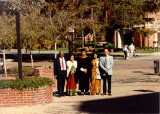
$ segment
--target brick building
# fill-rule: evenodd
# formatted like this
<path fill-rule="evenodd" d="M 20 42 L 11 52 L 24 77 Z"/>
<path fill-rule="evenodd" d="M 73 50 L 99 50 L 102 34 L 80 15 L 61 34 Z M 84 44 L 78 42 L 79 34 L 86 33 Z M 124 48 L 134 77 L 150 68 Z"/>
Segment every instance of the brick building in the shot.
<path fill-rule="evenodd" d="M 151 19 L 155 19 L 151 22 L 147 22 L 143 25 L 138 25 L 133 27 L 135 28 L 134 30 L 126 28 L 125 28 L 122 30 L 117 30 L 115 31 L 113 40 L 116 47 L 119 48 L 123 48 L 124 43 L 125 44 L 129 44 L 128 45 L 132 42 L 134 42 L 135 46 L 138 47 L 151 47 L 156 46 L 154 47 L 160 46 L 160 12 L 156 13 L 150 13 L 145 15 L 145 18 Z M 152 30 L 156 31 L 157 32 L 153 33 L 154 34 L 148 37 L 150 38 L 143 38 L 142 36 L 142 39 L 140 35 L 137 31 L 136 28 L 141 28 L 139 27 Z M 152 43 L 155 42 L 154 44 Z"/>

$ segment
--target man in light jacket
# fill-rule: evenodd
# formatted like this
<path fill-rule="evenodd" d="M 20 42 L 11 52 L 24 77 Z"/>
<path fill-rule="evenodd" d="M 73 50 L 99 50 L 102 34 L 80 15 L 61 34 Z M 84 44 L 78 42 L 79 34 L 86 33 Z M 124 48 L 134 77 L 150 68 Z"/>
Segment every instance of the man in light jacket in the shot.
<path fill-rule="evenodd" d="M 106 56 L 100 57 L 100 63 L 99 61 L 100 69 L 100 73 L 103 80 L 103 94 L 101 95 L 106 95 L 106 78 L 108 81 L 108 95 L 111 96 L 112 95 L 111 92 L 111 81 L 112 73 L 113 61 L 113 57 L 108 55 L 109 53 L 108 49 L 104 49 L 104 55 Z"/>

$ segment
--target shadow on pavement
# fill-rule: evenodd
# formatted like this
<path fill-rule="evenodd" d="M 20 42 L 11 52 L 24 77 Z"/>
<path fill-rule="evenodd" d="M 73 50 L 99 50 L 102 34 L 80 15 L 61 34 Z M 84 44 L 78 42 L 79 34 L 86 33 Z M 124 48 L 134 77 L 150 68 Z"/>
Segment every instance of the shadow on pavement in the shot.
<path fill-rule="evenodd" d="M 154 76 L 156 74 L 152 73 L 145 73 L 142 75 L 153 75 Z"/>
<path fill-rule="evenodd" d="M 117 98 L 105 99 L 100 100 L 86 101 L 82 103 L 79 109 L 79 111 L 87 113 L 153 113 L 159 113 L 159 93 L 151 93 L 149 94 L 137 95 L 133 96 L 121 97 Z"/>
<path fill-rule="evenodd" d="M 154 92 L 156 91 L 146 90 L 135 90 L 133 91 L 145 92 Z"/>
<path fill-rule="evenodd" d="M 141 71 L 131 71 L 134 73 L 144 73 Z"/>
<path fill-rule="evenodd" d="M 153 73 L 147 73 L 140 71 L 131 71 L 134 73 L 141 73 L 143 75 L 156 75 Z"/>

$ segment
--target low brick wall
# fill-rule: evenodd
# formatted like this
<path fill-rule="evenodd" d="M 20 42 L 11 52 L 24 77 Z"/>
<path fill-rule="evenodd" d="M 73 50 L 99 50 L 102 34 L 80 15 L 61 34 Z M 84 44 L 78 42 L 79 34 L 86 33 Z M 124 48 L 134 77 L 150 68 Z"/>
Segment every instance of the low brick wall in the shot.
<path fill-rule="evenodd" d="M 0 106 L 11 106 L 28 105 L 32 105 L 43 104 L 50 103 L 52 100 L 53 95 L 52 92 L 52 86 L 48 85 L 48 86 L 41 87 L 37 89 L 31 88 L 28 90 L 21 91 L 17 90 L 13 90 L 9 88 L 7 89 L 0 89 Z"/>
<path fill-rule="evenodd" d="M 42 77 L 43 77 L 49 78 L 54 82 L 53 87 L 57 87 L 57 80 L 54 75 L 54 72 L 52 67 L 40 67 L 36 68 L 36 74 L 35 75 Z"/>

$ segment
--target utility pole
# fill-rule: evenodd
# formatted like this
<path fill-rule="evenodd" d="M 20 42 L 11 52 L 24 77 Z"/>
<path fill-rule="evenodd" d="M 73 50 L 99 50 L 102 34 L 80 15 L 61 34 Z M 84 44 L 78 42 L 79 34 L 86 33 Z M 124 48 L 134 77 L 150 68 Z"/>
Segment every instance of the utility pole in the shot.
<path fill-rule="evenodd" d="M 20 15 L 18 11 L 16 11 L 16 24 L 17 38 L 17 43 L 18 57 L 18 68 L 19 74 L 19 78 L 22 79 L 22 60 L 21 47 L 20 33 Z"/>

